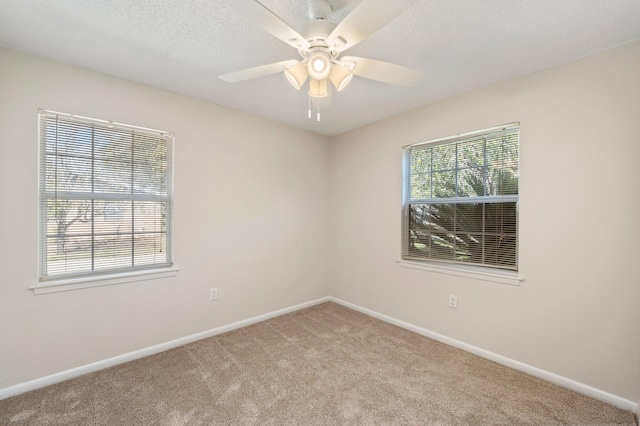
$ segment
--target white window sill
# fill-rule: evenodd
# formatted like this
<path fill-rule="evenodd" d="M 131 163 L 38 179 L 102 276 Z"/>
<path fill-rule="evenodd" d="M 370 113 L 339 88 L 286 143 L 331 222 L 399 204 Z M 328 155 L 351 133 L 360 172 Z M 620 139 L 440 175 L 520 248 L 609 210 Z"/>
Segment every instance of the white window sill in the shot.
<path fill-rule="evenodd" d="M 73 278 L 64 278 L 56 280 L 48 280 L 29 287 L 36 295 L 67 291 L 79 289 L 119 284 L 175 276 L 179 269 L 175 267 L 140 271 L 112 274 L 101 276 L 93 276 Z"/>
<path fill-rule="evenodd" d="M 524 281 L 524 277 L 520 276 L 517 272 L 505 271 L 485 272 L 471 266 L 461 265 L 444 266 L 444 265 L 423 262 L 403 260 L 402 259 L 397 261 L 400 266 L 403 267 L 450 275 L 479 280 L 493 282 L 510 285 L 519 286 L 522 281 Z"/>

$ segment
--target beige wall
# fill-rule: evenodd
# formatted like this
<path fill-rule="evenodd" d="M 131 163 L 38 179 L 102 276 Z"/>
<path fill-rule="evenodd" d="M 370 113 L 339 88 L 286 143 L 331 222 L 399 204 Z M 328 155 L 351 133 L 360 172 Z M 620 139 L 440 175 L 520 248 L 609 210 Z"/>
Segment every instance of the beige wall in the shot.
<path fill-rule="evenodd" d="M 326 278 L 328 218 L 328 138 L 323 137 L 183 96 L 0 48 L 0 389 L 118 355 L 326 296 L 329 292 Z M 37 282 L 37 108 L 43 108 L 175 132 L 176 175 L 175 180 L 175 261 L 180 270 L 176 277 L 36 296 L 26 288 Z M 208 301 L 208 287 L 219 287 L 219 301 Z"/>
<path fill-rule="evenodd" d="M 539 72 L 388 119 L 333 138 L 331 145 L 331 292 L 336 297 L 481 348 L 588 385 L 632 401 L 638 401 L 639 319 L 640 288 L 637 267 L 640 256 L 639 184 L 640 175 L 640 41 L 619 48 Z M 401 146 L 513 122 L 521 122 L 520 235 L 520 272 L 526 279 L 519 287 L 403 268 L 396 263 L 400 253 Z M 458 295 L 458 310 L 447 308 L 448 294 Z"/>
<path fill-rule="evenodd" d="M 637 244 L 640 170 L 640 43 L 635 43 L 391 118 L 331 139 L 175 94 L 0 48 L 0 389 L 331 294 L 339 298 L 634 401 L 639 401 L 640 321 L 640 286 L 633 266 L 640 254 Z M 36 124 L 38 107 L 176 132 L 176 262 L 180 269 L 177 277 L 37 296 L 26 288 L 36 282 L 37 148 Z M 520 273 L 527 279 L 518 287 L 402 268 L 396 264 L 400 252 L 401 146 L 514 121 L 521 121 Z M 219 287 L 220 301 L 208 302 L 208 287 Z M 447 308 L 447 295 L 458 294 L 459 309 Z"/>

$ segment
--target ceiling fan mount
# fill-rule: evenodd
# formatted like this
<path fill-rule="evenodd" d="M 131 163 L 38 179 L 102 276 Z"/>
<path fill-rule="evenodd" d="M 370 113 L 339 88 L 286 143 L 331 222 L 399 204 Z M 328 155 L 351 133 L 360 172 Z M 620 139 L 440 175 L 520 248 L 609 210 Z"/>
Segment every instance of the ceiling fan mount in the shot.
<path fill-rule="evenodd" d="M 327 0 L 311 0 L 309 4 L 308 11 L 309 18 L 312 20 L 327 20 L 331 14 L 333 10 L 331 3 Z"/>
<path fill-rule="evenodd" d="M 311 0 L 308 9 L 310 20 L 302 25 L 299 32 L 293 29 L 279 17 L 256 0 L 224 0 L 231 6 L 255 24 L 298 50 L 302 60 L 288 60 L 220 75 L 219 78 L 228 82 L 237 82 L 283 72 L 289 82 L 294 88 L 299 89 L 309 80 L 309 96 L 313 98 L 323 98 L 328 96 L 331 84 L 339 91 L 345 88 L 355 75 L 385 83 L 403 86 L 412 86 L 418 83 L 422 76 L 420 72 L 398 65 L 372 59 L 347 56 L 339 57 L 343 52 L 366 38 L 396 18 L 417 0 L 363 0 L 337 25 L 327 20 L 333 9 L 328 0 Z"/>
<path fill-rule="evenodd" d="M 334 31 L 337 25 L 327 20 L 332 11 L 332 5 L 326 0 L 312 0 L 309 5 L 308 13 L 311 20 L 303 24 L 300 29 L 300 33 L 309 44 L 309 48 L 299 48 L 298 52 L 303 59 L 302 63 L 307 63 L 313 58 L 317 59 L 316 65 L 320 67 L 330 66 L 330 62 L 335 61 L 340 52 L 330 50 L 327 41 L 328 36 Z M 313 64 L 310 65 L 310 75 L 316 69 Z M 321 68 L 316 71 L 321 73 Z M 320 78 L 326 78 L 326 74 L 325 76 Z"/>

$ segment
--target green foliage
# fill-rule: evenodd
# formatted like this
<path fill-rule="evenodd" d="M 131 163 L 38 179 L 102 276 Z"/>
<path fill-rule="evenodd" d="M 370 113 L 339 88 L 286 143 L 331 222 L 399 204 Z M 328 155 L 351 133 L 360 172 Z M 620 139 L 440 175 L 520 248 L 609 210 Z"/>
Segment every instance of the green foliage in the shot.
<path fill-rule="evenodd" d="M 409 207 L 408 236 L 408 255 L 412 257 L 490 265 L 510 269 L 516 269 L 517 229 L 516 201 L 500 201 L 500 196 L 518 194 L 518 157 L 517 132 L 506 137 L 480 139 L 416 150 L 411 157 L 411 199 L 425 201 L 411 203 Z M 473 203 L 460 200 L 474 196 Z M 488 197 L 483 201 L 476 197 Z M 456 197 L 450 203 L 446 199 Z"/>
<path fill-rule="evenodd" d="M 47 199 L 46 216 L 47 257 L 50 261 L 73 258 L 105 257 L 126 254 L 133 250 L 132 238 L 136 241 L 135 250 L 143 250 L 145 245 L 151 244 L 155 247 L 160 234 L 166 233 L 167 203 L 158 201 L 135 202 L 130 199 L 131 195 L 144 194 L 155 196 L 167 195 L 167 180 L 168 154 L 167 143 L 159 143 L 156 137 L 113 128 L 103 128 L 84 123 L 59 120 L 50 120 L 45 123 L 46 174 L 45 178 L 46 192 L 50 194 Z M 95 198 L 91 201 L 81 194 L 92 194 Z M 159 252 L 164 251 L 164 247 L 160 244 Z M 103 194 L 109 195 L 101 200 Z M 57 197 L 61 193 L 66 197 Z"/>

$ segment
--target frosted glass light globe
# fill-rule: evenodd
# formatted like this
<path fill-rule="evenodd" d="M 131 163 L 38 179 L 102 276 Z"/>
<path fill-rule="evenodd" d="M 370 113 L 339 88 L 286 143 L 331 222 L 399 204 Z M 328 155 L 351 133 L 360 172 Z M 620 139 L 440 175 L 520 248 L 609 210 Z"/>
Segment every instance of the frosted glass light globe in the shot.
<path fill-rule="evenodd" d="M 330 60 L 328 54 L 324 52 L 314 52 L 309 56 L 308 69 L 309 75 L 313 78 L 320 80 L 325 79 L 329 74 L 331 66 Z"/>

